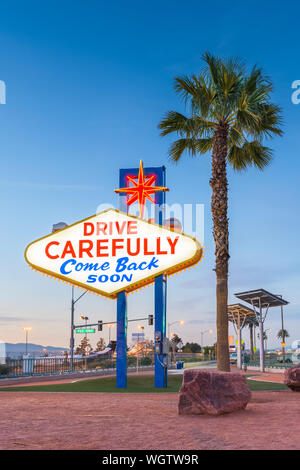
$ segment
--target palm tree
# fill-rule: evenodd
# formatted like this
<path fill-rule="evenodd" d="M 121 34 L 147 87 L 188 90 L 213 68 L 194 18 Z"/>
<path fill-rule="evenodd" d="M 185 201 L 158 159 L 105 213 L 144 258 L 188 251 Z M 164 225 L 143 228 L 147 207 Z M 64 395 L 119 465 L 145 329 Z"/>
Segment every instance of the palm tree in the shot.
<path fill-rule="evenodd" d="M 284 339 L 290 336 L 287 330 L 286 329 L 282 329 L 278 331 L 277 336 L 278 339 L 282 339 L 283 342 L 286 340 Z"/>
<path fill-rule="evenodd" d="M 214 56 L 206 52 L 202 57 L 205 66 L 198 75 L 185 76 L 175 78 L 175 90 L 189 107 L 188 117 L 176 111 L 169 111 L 160 122 L 161 136 L 174 133 L 179 137 L 170 147 L 169 156 L 175 162 L 179 161 L 184 151 L 188 151 L 192 156 L 212 152 L 212 176 L 210 180 L 212 191 L 211 207 L 213 222 L 213 233 L 215 245 L 216 298 L 217 310 L 217 344 L 218 370 L 230 371 L 228 344 L 228 320 L 227 315 L 229 239 L 227 210 L 228 204 L 228 185 L 226 172 L 227 162 L 236 170 L 243 170 L 252 165 L 261 170 L 271 161 L 272 150 L 262 144 L 263 138 L 282 135 L 281 124 L 281 112 L 278 106 L 270 102 L 272 83 L 262 70 L 256 66 L 248 73 L 243 64 L 238 60 L 229 59 L 225 60 Z"/>
<path fill-rule="evenodd" d="M 289 337 L 290 336 L 287 330 L 283 328 L 281 328 L 277 334 L 277 338 L 281 340 L 283 344 L 282 345 L 282 352 L 283 362 L 285 362 L 285 338 Z"/>

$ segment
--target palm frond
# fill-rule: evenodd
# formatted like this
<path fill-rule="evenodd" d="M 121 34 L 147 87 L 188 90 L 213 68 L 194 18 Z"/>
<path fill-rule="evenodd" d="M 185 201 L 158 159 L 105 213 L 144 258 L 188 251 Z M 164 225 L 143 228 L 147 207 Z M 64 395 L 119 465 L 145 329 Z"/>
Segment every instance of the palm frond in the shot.
<path fill-rule="evenodd" d="M 250 95 L 254 92 L 259 88 L 267 86 L 268 87 L 270 92 L 272 91 L 273 87 L 271 80 L 264 72 L 262 68 L 258 67 L 256 63 L 252 69 L 249 75 L 245 78 L 245 82 L 244 86 L 246 93 Z"/>
<path fill-rule="evenodd" d="M 269 164 L 272 157 L 272 151 L 270 148 L 263 146 L 260 142 L 256 141 L 248 142 L 247 140 L 242 146 L 232 145 L 228 153 L 228 160 L 229 162 L 235 170 L 241 170 L 245 169 L 250 166 L 254 166 L 261 170 Z"/>
<path fill-rule="evenodd" d="M 235 145 L 240 146 L 244 143 L 246 139 L 244 135 L 238 128 L 232 127 L 231 127 L 229 131 L 229 146 Z"/>
<path fill-rule="evenodd" d="M 169 111 L 158 125 L 158 128 L 162 130 L 161 135 L 164 136 L 174 132 L 181 136 L 192 137 L 199 137 L 204 134 L 210 134 L 210 131 L 214 128 L 215 124 L 214 122 L 208 121 L 199 116 L 193 116 L 189 118 L 180 113 L 173 111 Z"/>
<path fill-rule="evenodd" d="M 265 103 L 260 105 L 261 121 L 261 134 L 268 137 L 273 137 L 273 134 L 280 136 L 284 135 L 281 127 L 283 123 L 281 108 L 278 106 L 271 103 Z"/>
<path fill-rule="evenodd" d="M 248 73 L 243 62 L 238 58 L 223 59 L 206 52 L 202 57 L 204 65 L 199 74 L 188 75 L 175 78 L 175 90 L 184 100 L 188 110 L 187 116 L 173 111 L 168 112 L 158 126 L 162 136 L 174 133 L 179 137 L 170 149 L 170 156 L 174 161 L 178 161 L 185 150 L 192 155 L 205 153 L 212 149 L 214 133 L 218 128 L 227 133 L 228 162 L 236 169 L 242 169 L 252 165 L 262 169 L 270 162 L 272 154 L 271 150 L 263 145 L 263 139 L 283 135 L 281 109 L 270 101 L 273 88 L 272 81 L 257 64 Z"/>
<path fill-rule="evenodd" d="M 188 151 L 189 155 L 195 156 L 197 152 L 197 149 L 195 144 L 195 140 L 190 138 L 181 138 L 183 139 L 179 139 L 172 144 L 169 150 L 169 155 L 171 159 L 172 160 L 177 163 L 181 157 L 184 151 Z"/>
<path fill-rule="evenodd" d="M 213 138 L 212 137 L 210 138 L 196 139 L 195 146 L 196 148 L 198 153 L 203 154 L 204 154 L 212 150 L 213 146 Z"/>
<path fill-rule="evenodd" d="M 174 88 L 176 92 L 177 93 L 183 98 L 185 102 L 189 99 L 195 97 L 198 91 L 197 85 L 194 81 L 192 77 L 191 78 L 187 76 L 183 76 L 179 77 L 176 77 L 174 81 Z"/>

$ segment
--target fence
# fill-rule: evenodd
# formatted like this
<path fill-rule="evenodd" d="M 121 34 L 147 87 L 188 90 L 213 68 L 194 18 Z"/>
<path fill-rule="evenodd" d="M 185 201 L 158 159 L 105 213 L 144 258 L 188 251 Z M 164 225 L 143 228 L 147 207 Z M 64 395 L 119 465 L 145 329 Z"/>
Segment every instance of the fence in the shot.
<path fill-rule="evenodd" d="M 294 354 L 290 353 L 285 353 L 284 357 L 281 353 L 268 353 L 268 352 L 264 354 L 264 363 L 265 367 L 280 368 L 287 368 L 292 367 L 300 363 L 300 360 L 296 359 Z M 260 364 L 259 356 L 260 355 L 256 354 L 252 356 L 249 354 L 243 354 L 243 363 L 249 366 L 253 366 L 258 367 Z"/>
<path fill-rule="evenodd" d="M 20 377 L 24 376 L 66 374 L 71 373 L 70 358 L 64 357 L 30 357 L 17 359 L 13 358 L 0 358 L 0 378 L 11 377 Z M 116 370 L 116 359 L 115 355 L 111 355 L 110 357 L 106 356 L 74 358 L 73 369 L 74 372 L 89 371 Z M 200 362 L 213 359 L 213 357 L 200 354 L 184 353 L 176 353 L 175 358 L 170 353 L 170 359 L 169 363 L 170 367 L 177 361 L 183 361 L 187 363 L 192 362 Z M 154 353 L 139 354 L 139 367 L 154 367 Z M 132 369 L 136 367 L 137 361 L 137 356 L 128 356 L 127 361 L 128 368 Z"/>
<path fill-rule="evenodd" d="M 68 372 L 70 371 L 70 360 L 65 358 L 50 357 L 44 358 L 28 357 L 30 358 L 18 359 L 5 358 L 5 360 L 1 359 L 0 370 L 0 376 L 16 377 L 20 376 L 37 375 L 47 375 Z M 83 359 L 77 360 L 74 361 L 74 370 L 82 370 L 84 366 L 84 362 Z"/>
<path fill-rule="evenodd" d="M 20 359 L 0 358 L 0 378 L 11 377 L 19 377 L 39 375 L 66 374 L 71 372 L 70 359 L 62 357 L 47 357 L 43 358 L 32 357 Z M 74 358 L 73 368 L 73 372 L 89 371 L 114 370 L 116 369 L 116 357 L 105 358 L 97 357 L 83 357 L 82 359 Z M 154 359 L 150 356 L 141 356 L 139 359 L 139 364 L 142 368 L 146 366 L 150 367 L 154 365 Z M 127 362 L 128 367 L 131 368 L 136 367 L 137 357 L 129 356 Z"/>

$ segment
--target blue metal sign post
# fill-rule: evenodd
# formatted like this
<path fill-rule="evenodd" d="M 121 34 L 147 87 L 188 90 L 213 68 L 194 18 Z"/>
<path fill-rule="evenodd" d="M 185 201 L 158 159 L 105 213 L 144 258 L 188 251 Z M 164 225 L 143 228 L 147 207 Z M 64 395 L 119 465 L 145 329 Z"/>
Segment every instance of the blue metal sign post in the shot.
<path fill-rule="evenodd" d="M 167 364 L 164 364 L 164 356 L 162 348 L 166 337 L 166 316 L 167 282 L 166 276 L 160 274 L 155 280 L 155 335 L 159 335 L 161 339 L 160 343 L 161 345 L 160 352 L 155 354 L 155 387 L 160 388 L 167 387 Z M 158 192 L 155 196 L 155 222 L 160 225 L 162 225 L 164 220 L 164 209 L 166 197 L 165 192 Z M 166 186 L 166 178 L 165 167 L 159 167 L 161 168 L 156 168 L 157 184 L 159 186 Z M 167 355 L 165 355 L 165 356 L 167 360 Z"/>
<path fill-rule="evenodd" d="M 117 388 L 127 388 L 127 308 L 126 293 L 127 292 L 123 291 L 118 294 L 117 299 L 117 356 L 116 373 L 117 371 L 116 380 L 116 384 Z"/>
<path fill-rule="evenodd" d="M 155 286 L 154 290 L 155 298 L 154 302 L 155 314 L 155 342 L 158 336 L 160 339 L 160 348 L 155 354 L 155 387 L 160 388 L 167 387 L 167 364 L 164 364 L 164 356 L 162 346 L 166 337 L 166 305 L 167 281 L 165 275 L 160 275 L 155 280 Z M 126 300 L 126 292 L 118 293 L 117 305 L 117 388 L 126 388 L 127 384 L 127 346 L 126 335 L 127 333 L 125 325 L 127 317 Z M 164 190 L 155 194 L 155 223 L 162 225 L 164 220 L 164 207 L 166 198 Z M 152 175 L 156 175 L 156 186 L 166 186 L 166 173 L 164 165 L 163 167 L 152 167 L 144 168 L 144 172 L 145 176 Z M 138 176 L 139 168 L 132 168 L 130 169 L 120 169 L 119 178 L 119 187 L 123 188 L 127 186 L 127 175 Z M 121 211 L 128 213 L 127 199 L 127 195 L 121 192 L 119 202 L 119 207 Z"/>

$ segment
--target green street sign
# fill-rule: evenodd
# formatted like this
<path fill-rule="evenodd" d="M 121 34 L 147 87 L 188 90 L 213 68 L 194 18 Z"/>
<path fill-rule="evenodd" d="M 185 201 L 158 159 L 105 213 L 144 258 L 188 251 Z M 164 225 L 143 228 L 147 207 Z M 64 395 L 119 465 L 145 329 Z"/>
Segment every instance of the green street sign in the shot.
<path fill-rule="evenodd" d="M 82 334 L 89 333 L 95 333 L 95 329 L 93 328 L 79 328 L 81 329 L 76 329 L 76 333 L 84 333 Z"/>

